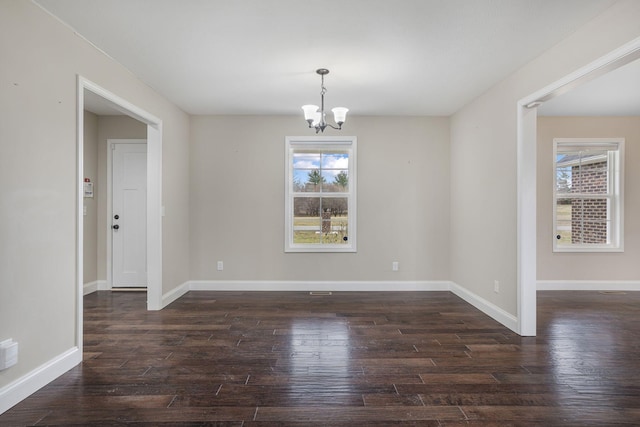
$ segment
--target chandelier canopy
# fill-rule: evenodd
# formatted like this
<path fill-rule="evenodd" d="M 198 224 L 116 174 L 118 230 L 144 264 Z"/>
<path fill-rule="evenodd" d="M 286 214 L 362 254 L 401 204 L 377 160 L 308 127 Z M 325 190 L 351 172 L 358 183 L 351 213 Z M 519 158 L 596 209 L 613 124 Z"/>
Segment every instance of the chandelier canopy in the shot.
<path fill-rule="evenodd" d="M 316 70 L 316 73 L 321 76 L 321 106 L 313 105 L 306 105 L 302 106 L 304 113 L 305 119 L 308 123 L 310 128 L 316 128 L 316 133 L 325 131 L 323 130 L 328 126 L 334 129 L 340 130 L 342 125 L 346 119 L 346 115 L 349 110 L 343 107 L 336 107 L 331 110 L 334 115 L 334 120 L 337 125 L 337 127 L 327 123 L 325 120 L 324 103 L 324 96 L 327 90 L 324 85 L 324 76 L 329 73 L 329 69 L 321 68 Z"/>

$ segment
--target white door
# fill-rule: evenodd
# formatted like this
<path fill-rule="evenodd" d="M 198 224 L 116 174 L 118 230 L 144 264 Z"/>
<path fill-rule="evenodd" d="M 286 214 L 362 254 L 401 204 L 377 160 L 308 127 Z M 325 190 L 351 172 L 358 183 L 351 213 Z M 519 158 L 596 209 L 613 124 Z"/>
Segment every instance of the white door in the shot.
<path fill-rule="evenodd" d="M 112 148 L 112 216 L 111 220 L 112 250 L 112 287 L 147 287 L 147 281 L 146 226 L 147 148 L 145 143 L 113 143 Z"/>

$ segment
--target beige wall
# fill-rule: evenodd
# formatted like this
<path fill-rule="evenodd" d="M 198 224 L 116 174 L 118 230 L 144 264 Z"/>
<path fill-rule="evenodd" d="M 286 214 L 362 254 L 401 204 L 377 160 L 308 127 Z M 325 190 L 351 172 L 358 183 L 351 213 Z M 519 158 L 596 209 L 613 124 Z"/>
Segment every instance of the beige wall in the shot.
<path fill-rule="evenodd" d="M 266 116 L 199 116 L 191 118 L 191 280 L 206 280 L 399 281 L 447 280 L 449 276 L 448 258 L 449 226 L 449 120 L 441 118 L 352 117 L 341 132 L 346 135 L 356 135 L 358 139 L 358 253 L 284 253 L 284 216 L 285 136 L 313 135 L 301 117 Z M 391 272 L 392 260 L 401 263 L 399 272 Z M 224 260 L 224 271 L 216 271 L 217 260 Z"/>
<path fill-rule="evenodd" d="M 107 216 L 107 187 L 108 139 L 146 139 L 147 135 L 147 125 L 127 116 L 98 116 L 97 157 L 98 174 L 97 197 L 99 209 L 97 213 L 97 275 L 99 280 L 106 280 L 107 239 L 111 231 L 111 222 Z"/>
<path fill-rule="evenodd" d="M 640 274 L 637 264 L 640 257 L 640 117 L 539 117 L 537 129 L 537 158 L 537 214 L 538 218 L 537 239 L 537 280 L 639 280 Z M 553 138 L 575 138 L 594 138 L 621 137 L 625 138 L 624 195 L 624 253 L 552 253 L 553 225 Z"/>
<path fill-rule="evenodd" d="M 107 57 L 30 1 L 18 0 L 3 0 L 0 4 L 0 160 L 0 295 L 0 339 L 14 338 L 19 344 L 20 352 L 18 365 L 0 372 L 0 389 L 74 347 L 76 343 L 78 288 L 76 273 L 77 187 L 76 183 L 77 99 L 77 76 L 81 75 L 163 120 L 163 200 L 167 215 L 163 219 L 163 285 L 165 293 L 188 280 L 189 191 L 188 184 L 189 121 L 187 115 L 139 80 L 127 70 Z"/>
<path fill-rule="evenodd" d="M 98 280 L 98 227 L 97 223 L 99 206 L 97 196 L 98 196 L 97 187 L 100 181 L 98 179 L 98 116 L 85 110 L 84 115 L 84 154 L 83 158 L 84 178 L 89 178 L 94 186 L 94 198 L 89 198 L 85 197 L 83 201 L 85 213 L 83 220 L 83 266 L 84 284 L 92 283 Z"/>
<path fill-rule="evenodd" d="M 621 0 L 572 35 L 508 77 L 456 113 L 451 119 L 451 213 L 451 277 L 454 282 L 507 312 L 517 316 L 517 199 L 516 140 L 517 102 L 522 99 L 640 36 L 640 29 L 637 18 L 640 14 L 640 2 L 632 0 Z M 502 283 L 499 295 L 493 291 L 493 283 L 496 279 Z"/>

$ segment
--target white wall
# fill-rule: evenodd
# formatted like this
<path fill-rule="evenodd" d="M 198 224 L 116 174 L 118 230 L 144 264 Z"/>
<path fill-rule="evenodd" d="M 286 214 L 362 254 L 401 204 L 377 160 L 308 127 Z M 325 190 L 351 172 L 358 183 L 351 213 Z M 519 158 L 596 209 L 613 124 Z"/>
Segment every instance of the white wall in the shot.
<path fill-rule="evenodd" d="M 517 115 L 516 104 L 519 100 L 573 72 L 622 45 L 640 36 L 640 29 L 637 18 L 640 14 L 640 1 L 621 0 L 571 36 L 513 74 L 456 113 L 452 118 L 451 135 L 451 197 L 452 225 L 451 262 L 452 280 L 470 292 L 517 316 L 516 199 L 516 125 Z M 500 294 L 493 293 L 493 282 L 497 278 L 501 283 Z M 531 32 L 535 37 L 535 29 L 522 29 Z"/>
<path fill-rule="evenodd" d="M 640 117 L 539 117 L 537 131 L 538 146 L 537 179 L 537 210 L 538 214 L 537 245 L 537 279 L 544 280 L 640 280 L 640 271 L 637 264 L 640 257 Z M 624 200 L 624 253 L 552 253 L 553 229 L 553 138 L 606 138 L 609 137 L 625 137 Z"/>
<path fill-rule="evenodd" d="M 358 136 L 358 253 L 284 253 L 284 214 L 285 136 L 314 135 L 301 117 L 271 116 L 200 116 L 191 118 L 191 280 L 387 281 L 424 281 L 449 279 L 449 223 L 449 121 L 445 118 L 351 117 L 341 133 Z M 391 272 L 392 260 L 401 263 L 399 272 Z M 224 260 L 224 271 L 216 271 L 217 260 Z"/>
<path fill-rule="evenodd" d="M 18 365 L 0 372 L 0 408 L 15 381 L 25 378 L 39 367 L 61 355 L 73 352 L 76 345 L 77 306 L 79 285 L 76 281 L 76 214 L 77 74 L 81 75 L 163 120 L 163 200 L 167 213 L 163 225 L 163 285 L 165 293 L 188 280 L 189 191 L 188 184 L 188 116 L 133 76 L 130 72 L 101 53 L 30 1 L 3 0 L 0 4 L 0 158 L 0 340 L 12 338 L 19 342 L 20 353 Z"/>

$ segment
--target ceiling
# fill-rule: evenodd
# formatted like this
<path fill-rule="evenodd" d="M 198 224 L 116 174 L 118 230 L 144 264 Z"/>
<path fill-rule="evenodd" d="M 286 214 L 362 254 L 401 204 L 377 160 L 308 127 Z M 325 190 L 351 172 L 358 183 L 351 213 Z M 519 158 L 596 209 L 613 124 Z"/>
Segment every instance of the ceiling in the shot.
<path fill-rule="evenodd" d="M 34 0 L 42 7 L 188 113 L 195 114 L 301 114 L 300 105 L 319 102 L 320 78 L 314 71 L 322 66 L 332 71 L 325 78 L 327 107 L 347 106 L 354 115 L 450 115 L 516 70 L 571 34 L 578 28 L 613 4 L 614 0 L 407 0 L 400 1 L 376 0 L 234 0 Z M 541 110 L 563 100 L 568 94 L 548 102 Z M 117 111 L 107 105 L 104 113 Z M 585 101 L 573 101 L 584 106 Z"/>

